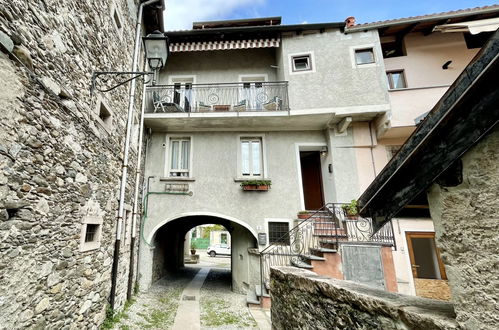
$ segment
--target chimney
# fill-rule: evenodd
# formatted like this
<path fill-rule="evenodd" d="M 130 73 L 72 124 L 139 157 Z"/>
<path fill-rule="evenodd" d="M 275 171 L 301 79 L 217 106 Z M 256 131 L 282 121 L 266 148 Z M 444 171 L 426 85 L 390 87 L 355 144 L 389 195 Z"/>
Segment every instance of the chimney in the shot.
<path fill-rule="evenodd" d="M 347 28 L 352 27 L 355 25 L 355 17 L 351 16 L 345 19 L 345 23 Z"/>

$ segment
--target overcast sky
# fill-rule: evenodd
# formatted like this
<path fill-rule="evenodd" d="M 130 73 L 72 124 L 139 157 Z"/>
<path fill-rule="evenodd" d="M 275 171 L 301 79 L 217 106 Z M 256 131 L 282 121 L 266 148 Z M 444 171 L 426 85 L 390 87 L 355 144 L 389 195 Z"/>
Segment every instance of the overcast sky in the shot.
<path fill-rule="evenodd" d="M 199 21 L 233 19 L 274 16 L 282 16 L 282 24 L 292 24 L 342 21 L 349 16 L 355 16 L 357 23 L 361 23 L 412 16 L 422 15 L 460 9 L 497 4 L 493 1 L 471 0 L 354 0 L 166 0 L 166 9 L 165 18 L 166 30 L 191 29 L 193 21 Z"/>

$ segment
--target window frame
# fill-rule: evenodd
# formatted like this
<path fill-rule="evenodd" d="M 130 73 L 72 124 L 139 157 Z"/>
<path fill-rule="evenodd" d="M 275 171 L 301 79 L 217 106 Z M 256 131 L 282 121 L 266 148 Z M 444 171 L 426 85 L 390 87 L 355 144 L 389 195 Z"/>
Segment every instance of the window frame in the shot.
<path fill-rule="evenodd" d="M 376 58 L 375 54 L 374 47 L 367 47 L 365 48 L 358 48 L 354 50 L 354 54 L 355 62 L 357 66 L 362 66 L 366 65 L 375 64 L 376 62 Z M 372 55 L 372 62 L 360 63 L 358 61 L 357 54 L 361 52 L 367 52 L 365 51 L 370 51 Z"/>
<path fill-rule="evenodd" d="M 292 68 L 293 72 L 297 72 L 308 71 L 312 70 L 312 66 L 310 54 L 308 54 L 304 55 L 292 56 L 291 61 L 292 59 Z M 302 69 L 298 69 L 296 65 L 296 60 L 300 60 L 301 59 L 306 59 L 306 68 Z"/>
<path fill-rule="evenodd" d="M 259 135 L 254 136 L 252 135 L 247 135 L 243 136 L 239 136 L 238 141 L 238 177 L 245 179 L 262 178 L 266 177 L 266 173 L 265 158 L 266 160 L 264 149 L 264 141 L 263 136 Z M 260 174 L 255 176 L 252 172 L 252 150 L 250 146 L 250 157 L 249 170 L 250 174 L 248 175 L 243 174 L 243 164 L 242 145 L 244 141 L 257 141 L 257 139 L 260 143 Z"/>
<path fill-rule="evenodd" d="M 315 73 L 316 71 L 316 66 L 314 52 L 312 51 L 306 51 L 298 53 L 288 54 L 289 62 L 289 73 L 293 75 L 294 74 L 298 74 Z M 294 59 L 298 58 L 302 58 L 303 57 L 308 57 L 309 61 L 309 68 L 307 69 L 296 69 Z"/>
<path fill-rule="evenodd" d="M 391 90 L 398 90 L 408 88 L 407 83 L 407 81 L 405 75 L 405 70 L 403 69 L 399 69 L 401 70 L 390 70 L 386 71 L 386 74 L 388 82 L 388 89 Z M 405 86 L 396 88 L 395 89 L 394 84 L 392 77 L 393 74 L 400 74 L 402 78 L 403 84 Z"/>
<path fill-rule="evenodd" d="M 99 249 L 101 245 L 102 234 L 103 220 L 103 214 L 98 204 L 96 203 L 88 204 L 85 208 L 86 210 L 84 211 L 81 223 L 79 252 L 84 252 Z M 86 241 L 87 231 L 88 225 L 95 225 L 97 226 L 93 241 Z"/>
<path fill-rule="evenodd" d="M 381 65 L 380 59 L 383 59 L 380 45 L 376 45 L 372 43 L 366 44 L 351 46 L 349 48 L 351 64 L 353 69 L 357 69 L 377 67 Z M 370 48 L 373 52 L 374 62 L 370 63 L 361 64 L 357 64 L 356 56 L 356 52 L 359 51 L 365 50 Z"/>
<path fill-rule="evenodd" d="M 164 177 L 167 178 L 179 179 L 180 180 L 193 178 L 192 170 L 193 144 L 193 136 L 189 135 L 181 134 L 176 134 L 172 135 L 166 135 L 166 138 L 164 146 L 165 152 L 165 164 L 166 164 L 164 173 Z M 189 155 L 188 168 L 186 172 L 188 176 L 172 176 L 171 173 L 176 171 L 172 171 L 171 156 L 171 145 L 172 140 L 176 140 L 183 141 L 188 140 L 190 144 L 189 147 Z M 180 147 L 178 153 L 182 154 Z"/>

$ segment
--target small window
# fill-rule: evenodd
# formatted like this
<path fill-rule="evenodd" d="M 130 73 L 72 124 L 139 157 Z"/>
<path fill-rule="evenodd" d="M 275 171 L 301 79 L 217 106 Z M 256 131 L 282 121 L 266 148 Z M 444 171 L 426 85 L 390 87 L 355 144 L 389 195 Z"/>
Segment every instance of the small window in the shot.
<path fill-rule="evenodd" d="M 241 164 L 242 176 L 263 176 L 263 167 L 262 146 L 262 142 L 261 138 L 241 138 L 241 158 L 242 162 Z"/>
<path fill-rule="evenodd" d="M 189 177 L 190 157 L 190 138 L 171 138 L 170 141 L 170 165 L 169 176 L 174 177 Z"/>
<path fill-rule="evenodd" d="M 382 42 L 381 45 L 383 56 L 383 58 L 390 58 L 394 57 L 405 56 L 406 54 L 403 42 L 399 42 L 395 40 L 391 40 L 391 41 Z"/>
<path fill-rule="evenodd" d="M 375 62 L 374 53 L 372 48 L 367 48 L 369 49 L 361 49 L 355 50 L 355 56 L 356 64 L 359 65 L 374 63 Z"/>
<path fill-rule="evenodd" d="M 386 73 L 388 79 L 389 89 L 398 89 L 405 88 L 407 87 L 403 70 L 398 70 L 400 71 L 391 71 Z"/>
<path fill-rule="evenodd" d="M 120 31 L 122 27 L 122 25 L 121 20 L 119 14 L 117 10 L 115 9 L 113 13 L 113 18 L 116 26 Z"/>
<path fill-rule="evenodd" d="M 269 242 L 270 244 L 275 243 L 279 243 L 287 245 L 289 245 L 290 241 L 289 234 L 289 223 L 287 222 L 269 222 L 268 224 L 269 238 Z"/>
<path fill-rule="evenodd" d="M 86 225 L 85 238 L 85 243 L 92 242 L 96 242 L 97 240 L 98 232 L 100 225 L 98 224 L 88 224 Z"/>
<path fill-rule="evenodd" d="M 292 59 L 293 71 L 308 71 L 312 70 L 312 67 L 310 55 L 304 55 L 300 56 L 293 56 Z"/>
<path fill-rule="evenodd" d="M 110 127 L 112 123 L 112 116 L 110 111 L 107 107 L 104 102 L 101 101 L 100 103 L 99 110 L 99 117 L 102 121 L 107 127 Z"/>

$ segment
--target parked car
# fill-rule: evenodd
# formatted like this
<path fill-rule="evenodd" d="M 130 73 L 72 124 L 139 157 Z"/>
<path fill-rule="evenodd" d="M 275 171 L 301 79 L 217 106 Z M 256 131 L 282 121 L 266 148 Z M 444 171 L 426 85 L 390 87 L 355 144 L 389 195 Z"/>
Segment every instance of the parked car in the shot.
<path fill-rule="evenodd" d="M 231 247 L 226 244 L 216 244 L 209 246 L 207 249 L 207 254 L 208 254 L 212 257 L 214 257 L 218 255 L 231 255 Z"/>

